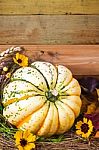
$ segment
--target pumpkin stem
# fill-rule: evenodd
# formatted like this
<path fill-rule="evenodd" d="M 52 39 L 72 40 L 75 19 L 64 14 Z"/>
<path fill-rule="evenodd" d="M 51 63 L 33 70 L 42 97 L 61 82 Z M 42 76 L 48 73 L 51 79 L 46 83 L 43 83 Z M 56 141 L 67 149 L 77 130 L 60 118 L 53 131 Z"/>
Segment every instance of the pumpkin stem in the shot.
<path fill-rule="evenodd" d="M 58 92 L 54 89 L 55 90 L 47 91 L 45 94 L 45 95 L 47 99 L 48 100 L 52 102 L 56 102 L 54 101 L 58 100 L 59 96 Z"/>

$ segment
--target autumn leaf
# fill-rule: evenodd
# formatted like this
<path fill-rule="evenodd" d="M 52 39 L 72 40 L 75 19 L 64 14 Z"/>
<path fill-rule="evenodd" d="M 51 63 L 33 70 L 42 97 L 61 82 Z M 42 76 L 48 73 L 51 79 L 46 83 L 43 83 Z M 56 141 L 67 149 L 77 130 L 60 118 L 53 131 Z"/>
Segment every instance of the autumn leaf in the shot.
<path fill-rule="evenodd" d="M 95 87 L 99 87 L 99 80 L 95 78 L 91 77 L 84 77 L 80 79 L 79 80 L 80 85 L 84 88 L 84 91 L 88 92 L 92 92 L 97 88 Z"/>
<path fill-rule="evenodd" d="M 85 96 L 89 102 L 93 102 L 98 101 L 98 95 L 96 89 L 97 88 L 99 87 L 99 80 L 95 78 L 91 77 L 84 77 L 78 80 L 81 87 L 81 94 Z"/>
<path fill-rule="evenodd" d="M 94 137 L 95 138 L 99 138 L 99 131 L 97 131 Z"/>
<path fill-rule="evenodd" d="M 91 77 L 84 77 L 78 80 L 81 87 L 81 94 L 82 104 L 81 113 L 85 113 L 89 114 L 94 113 L 97 107 L 97 103 L 99 102 L 98 99 L 98 94 L 97 90 L 99 86 L 99 80 L 95 78 Z"/>
<path fill-rule="evenodd" d="M 91 114 L 95 112 L 96 108 L 96 103 L 93 103 L 87 106 L 87 110 L 86 114 Z"/>
<path fill-rule="evenodd" d="M 99 89 L 96 89 L 98 97 L 98 102 L 99 100 Z"/>
<path fill-rule="evenodd" d="M 85 117 L 91 120 L 94 126 L 94 128 L 97 132 L 99 129 L 99 112 L 91 114 L 84 114 Z"/>

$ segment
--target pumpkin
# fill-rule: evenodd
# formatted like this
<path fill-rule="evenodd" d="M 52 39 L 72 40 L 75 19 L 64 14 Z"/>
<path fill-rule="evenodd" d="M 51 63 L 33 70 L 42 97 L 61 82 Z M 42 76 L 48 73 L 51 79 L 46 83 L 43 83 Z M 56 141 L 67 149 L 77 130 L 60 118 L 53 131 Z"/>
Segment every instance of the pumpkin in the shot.
<path fill-rule="evenodd" d="M 41 136 L 50 136 L 56 134 L 61 134 L 69 130 L 72 126 L 74 122 L 76 117 L 79 115 L 81 106 L 81 101 L 80 96 L 81 90 L 78 81 L 72 77 L 72 74 L 70 70 L 64 66 L 60 65 L 56 66 L 48 62 L 41 62 L 37 61 L 32 63 L 29 67 L 22 67 L 16 70 L 13 74 L 9 83 L 4 87 L 3 96 L 3 104 L 4 106 L 3 115 L 7 118 L 10 123 L 23 130 L 29 129 L 30 130 L 35 134 Z"/>

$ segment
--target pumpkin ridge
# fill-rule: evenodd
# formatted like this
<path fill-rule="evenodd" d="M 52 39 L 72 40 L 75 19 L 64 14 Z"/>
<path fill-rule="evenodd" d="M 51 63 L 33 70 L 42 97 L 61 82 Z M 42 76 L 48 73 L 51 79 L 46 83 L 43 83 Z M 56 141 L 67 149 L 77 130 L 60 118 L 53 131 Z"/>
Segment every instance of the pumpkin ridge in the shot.
<path fill-rule="evenodd" d="M 46 119 L 48 115 L 49 110 L 51 106 L 50 102 L 49 101 L 49 106 L 46 116 L 41 125 L 39 129 L 36 133 L 36 134 L 40 135 L 38 133 L 40 129 L 41 131 L 42 126 L 43 126 Z M 52 122 L 51 123 L 52 125 Z M 51 125 L 50 126 L 51 128 Z"/>
<path fill-rule="evenodd" d="M 25 79 L 21 79 L 17 78 L 18 79 L 11 79 L 11 82 L 16 81 L 24 81 L 28 83 L 29 83 L 34 86 L 39 90 L 43 92 L 45 92 L 43 90 L 39 89 L 39 87 L 26 80 Z"/>
<path fill-rule="evenodd" d="M 73 75 L 70 81 L 69 81 L 65 87 L 69 85 L 71 82 L 73 78 Z M 63 90 L 65 88 L 63 87 L 59 90 Z"/>
<path fill-rule="evenodd" d="M 44 76 L 46 79 L 48 83 L 49 87 L 48 89 L 51 90 L 55 88 L 55 86 L 57 78 L 57 73 L 56 66 L 55 66 L 49 62 L 41 61 L 38 61 L 34 62 L 30 65 L 36 67 Z"/>
<path fill-rule="evenodd" d="M 65 97 L 61 97 L 61 99 L 66 99 L 69 100 L 68 96 L 69 97 L 71 97 L 75 96 L 79 98 L 79 95 L 68 95 Z M 79 104 L 79 101 L 76 101 L 75 104 L 79 105 L 77 106 L 81 105 L 81 101 Z M 63 102 L 61 100 L 59 101 Z M 63 96 L 65 95 L 60 95 Z M 63 103 L 65 104 L 64 101 Z M 67 103 L 67 105 L 68 105 L 68 104 Z"/>
<path fill-rule="evenodd" d="M 63 106 L 59 105 L 58 101 L 56 102 L 57 104 L 58 110 L 59 122 L 58 131 L 57 129 L 56 134 L 61 134 L 67 131 L 69 127 L 69 116 L 67 112 L 65 110 Z M 68 124 L 66 121 L 65 124 L 61 124 L 61 118 L 64 117 L 60 115 L 63 114 L 65 113 L 65 116 L 68 116 Z M 62 112 L 61 111 L 61 110 L 65 112 L 64 113 Z M 65 120 L 67 121 L 66 117 Z M 67 126 L 65 126 L 66 123 Z M 60 118 L 60 116 L 61 116 L 61 117 Z M 62 129 L 61 130 L 61 128 L 62 128 Z M 66 129 L 65 130 L 65 128 L 66 128 Z"/>
<path fill-rule="evenodd" d="M 57 77 L 56 81 L 55 86 L 56 87 L 58 79 L 58 69 L 56 65 L 55 68 L 57 73 Z"/>
<path fill-rule="evenodd" d="M 25 122 L 29 121 L 33 114 L 34 113 L 36 112 L 43 107 L 44 107 L 44 106 L 47 101 L 45 101 L 45 102 L 41 107 L 34 111 L 30 114 L 22 119 L 22 121 L 19 121 L 16 125 L 17 128 L 20 128 Z M 46 118 L 46 117 L 45 116 L 45 118 Z M 25 118 L 25 119 L 24 120 L 24 118 Z"/>
<path fill-rule="evenodd" d="M 71 83 L 71 82 L 73 78 L 73 76 L 70 81 L 70 82 L 68 82 L 66 86 L 64 86 L 59 90 L 61 91 L 62 90 Z M 65 96 L 67 94 L 65 93 L 60 93 L 61 96 Z M 67 90 L 65 92 L 69 90 L 67 88 Z M 69 96 L 68 93 L 67 96 Z M 64 83 L 64 82 L 63 81 L 63 83 Z M 60 87 L 61 87 L 61 86 L 60 85 Z M 65 95 L 62 95 L 63 94 Z"/>
<path fill-rule="evenodd" d="M 72 108 L 67 104 L 60 100 L 57 100 L 69 107 L 74 114 L 76 119 L 76 115 Z"/>
<path fill-rule="evenodd" d="M 2 105 L 5 107 L 7 107 L 7 106 L 14 103 L 15 102 L 27 99 L 34 96 L 34 95 L 24 95 L 26 96 L 24 96 L 20 98 L 14 98 L 10 99 Z M 36 96 L 45 96 L 43 95 L 35 95 Z"/>
<path fill-rule="evenodd" d="M 19 124 L 15 126 L 18 128 L 22 128 L 20 127 L 25 123 L 27 122 L 25 121 L 29 121 L 34 113 L 35 113 L 39 110 L 43 108 L 41 107 L 44 107 L 46 102 L 45 101 L 44 105 L 40 107 L 40 108 L 33 112 L 29 115 L 26 117 L 25 118 L 23 121 L 19 122 Z M 45 120 L 49 110 L 49 107 L 46 114 L 46 115 L 43 121 L 42 122 L 42 123 L 39 128 L 35 133 L 35 134 L 39 131 L 43 124 Z M 50 101 L 49 104 L 50 106 Z M 48 101 L 47 100 L 47 102 L 48 102 Z M 26 118 L 27 118 L 27 119 L 26 120 Z"/>
<path fill-rule="evenodd" d="M 74 122 L 75 118 L 75 114 L 73 110 L 69 107 L 67 107 L 69 106 L 62 102 L 61 104 L 61 101 L 58 101 L 58 102 L 64 110 L 66 110 L 67 115 L 68 113 L 69 121 L 69 125 L 67 129 L 66 128 L 66 132 L 69 128 L 70 129 Z M 71 113 L 71 117 L 70 115 Z M 65 105 L 64 106 L 64 104 L 65 104 Z M 69 109 L 68 110 L 68 108 L 69 108 Z M 70 113 L 70 111 L 71 111 L 71 112 Z"/>
<path fill-rule="evenodd" d="M 56 104 L 54 103 L 55 108 L 56 106 L 58 117 L 58 124 L 57 129 L 55 133 L 56 135 L 57 133 L 57 132 L 60 126 L 59 115 L 58 108 Z"/>
<path fill-rule="evenodd" d="M 67 105 L 68 105 L 69 108 L 74 112 L 75 116 L 76 119 L 77 117 L 77 115 L 73 109 L 70 105 L 64 102 L 63 103 Z M 74 103 L 76 106 L 80 107 L 75 101 Z M 68 98 L 67 100 L 69 100 Z M 62 101 L 61 100 L 61 102 L 62 102 Z"/>
<path fill-rule="evenodd" d="M 57 130 L 52 134 L 50 135 L 53 136 L 51 135 L 56 134 L 60 125 L 58 124 L 60 124 L 59 119 L 58 107 L 57 107 L 55 103 L 54 102 L 55 109 L 56 107 L 58 117 L 58 121 Z M 51 127 L 53 122 L 52 120 L 49 131 L 51 130 Z M 53 115 L 55 111 L 56 110 L 53 110 Z M 49 134 L 48 132 L 48 136 L 50 136 Z"/>
<path fill-rule="evenodd" d="M 35 67 L 37 66 L 32 65 L 31 67 L 37 70 L 43 77 L 46 83 L 48 90 L 49 88 L 50 90 L 49 85 L 46 78 L 45 77 L 42 73 L 38 68 Z"/>
<path fill-rule="evenodd" d="M 61 101 L 59 102 L 61 102 L 68 106 L 73 112 L 75 116 L 76 119 L 76 115 L 72 108 L 67 104 Z"/>
<path fill-rule="evenodd" d="M 67 67 L 60 65 L 57 66 L 57 72 L 58 72 L 58 79 L 57 79 L 57 83 L 55 88 L 58 89 L 60 91 L 62 90 L 62 88 L 64 88 L 64 85 L 66 87 L 70 82 L 72 80 L 73 77 L 71 71 Z M 67 80 L 68 78 L 66 78 L 70 76 L 70 79 L 69 80 Z M 63 77 L 64 74 L 65 78 Z M 68 81 L 65 83 L 65 81 Z M 61 73 L 60 70 L 61 70 Z M 59 80 L 60 80 L 60 83 Z M 62 75 L 62 76 L 61 75 Z M 60 79 L 61 79 L 61 80 Z M 59 83 L 58 82 L 59 82 Z M 59 84 L 59 85 L 58 85 Z"/>
<path fill-rule="evenodd" d="M 43 124 L 48 114 L 49 109 L 50 108 L 48 108 L 45 118 L 42 123 L 40 127 L 37 131 L 36 133 L 39 131 Z M 49 103 L 49 107 L 50 107 L 50 101 Z M 47 102 L 46 100 L 45 103 Z M 43 104 L 43 106 L 44 106 L 44 105 Z"/>

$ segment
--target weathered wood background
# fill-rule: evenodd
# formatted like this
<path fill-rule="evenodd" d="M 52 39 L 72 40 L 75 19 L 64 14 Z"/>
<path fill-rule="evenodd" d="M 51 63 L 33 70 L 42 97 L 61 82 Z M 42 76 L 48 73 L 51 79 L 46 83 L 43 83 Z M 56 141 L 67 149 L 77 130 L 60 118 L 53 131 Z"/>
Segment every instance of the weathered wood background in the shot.
<path fill-rule="evenodd" d="M 29 54 L 34 58 L 38 59 L 39 58 L 45 60 L 51 61 L 55 63 L 60 63 L 68 66 L 72 70 L 74 74 L 91 75 L 99 75 L 99 17 L 99 0 L 19 0 L 21 1 L 15 0 L 0 0 L 0 52 L 7 48 L 11 45 L 22 45 L 29 50 Z M 46 46 L 40 46 L 44 44 Z"/>

